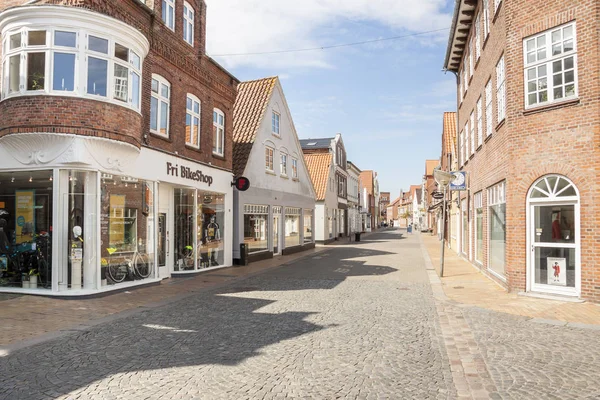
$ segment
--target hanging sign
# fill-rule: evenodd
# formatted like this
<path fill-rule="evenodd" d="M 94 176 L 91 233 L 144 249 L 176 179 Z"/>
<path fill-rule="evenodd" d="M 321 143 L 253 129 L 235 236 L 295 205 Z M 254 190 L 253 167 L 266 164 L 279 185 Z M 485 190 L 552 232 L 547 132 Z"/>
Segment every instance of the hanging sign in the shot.
<path fill-rule="evenodd" d="M 456 172 L 451 172 L 454 176 L 454 180 L 450 182 L 450 190 L 453 191 L 462 190 L 466 190 L 467 188 L 466 177 L 466 171 L 454 171 Z"/>
<path fill-rule="evenodd" d="M 232 184 L 232 186 L 234 186 L 240 191 L 246 191 L 250 186 L 250 181 L 245 177 L 239 177 L 235 179 L 235 180 Z"/>

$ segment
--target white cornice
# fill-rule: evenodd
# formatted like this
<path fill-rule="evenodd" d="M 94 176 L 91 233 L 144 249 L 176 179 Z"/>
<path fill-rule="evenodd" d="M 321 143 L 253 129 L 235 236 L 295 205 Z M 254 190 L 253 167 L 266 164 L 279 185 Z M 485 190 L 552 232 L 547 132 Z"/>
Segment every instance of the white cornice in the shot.
<path fill-rule="evenodd" d="M 45 5 L 41 6 L 32 5 L 10 8 L 0 13 L 0 34 L 10 30 L 37 25 L 75 29 L 83 29 L 89 32 L 94 32 L 103 37 L 111 36 L 121 43 L 127 44 L 143 57 L 148 54 L 150 46 L 149 41 L 139 30 L 123 22 L 100 13 L 74 7 Z"/>

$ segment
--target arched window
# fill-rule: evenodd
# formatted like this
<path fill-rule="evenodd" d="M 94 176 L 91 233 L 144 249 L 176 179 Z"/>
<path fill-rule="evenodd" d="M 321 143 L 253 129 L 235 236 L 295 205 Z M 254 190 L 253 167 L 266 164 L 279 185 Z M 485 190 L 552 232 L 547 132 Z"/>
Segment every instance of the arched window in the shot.
<path fill-rule="evenodd" d="M 195 95 L 187 94 L 186 111 L 186 144 L 195 148 L 199 148 L 200 144 L 201 108 L 201 104 L 199 99 Z"/>
<path fill-rule="evenodd" d="M 567 179 L 561 176 L 555 175 L 551 175 L 542 178 L 537 181 L 532 188 L 530 194 L 530 199 L 543 199 L 551 201 L 554 200 L 564 200 L 564 198 L 574 197 L 578 196 L 575 186 Z"/>
<path fill-rule="evenodd" d="M 170 103 L 170 83 L 160 75 L 152 74 L 151 95 L 150 131 L 157 134 L 165 137 L 169 137 L 169 125 Z"/>

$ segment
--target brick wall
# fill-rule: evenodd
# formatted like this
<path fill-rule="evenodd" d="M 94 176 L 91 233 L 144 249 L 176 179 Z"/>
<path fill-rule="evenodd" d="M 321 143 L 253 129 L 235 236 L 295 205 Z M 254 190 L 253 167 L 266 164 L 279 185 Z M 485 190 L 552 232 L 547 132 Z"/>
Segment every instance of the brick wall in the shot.
<path fill-rule="evenodd" d="M 484 142 L 467 161 L 463 169 L 468 171 L 469 192 L 461 192 L 461 198 L 469 198 L 469 219 L 472 248 L 468 253 L 470 261 L 474 262 L 475 240 L 473 195 L 482 190 L 484 213 L 482 271 L 487 272 L 488 236 L 488 208 L 487 188 L 501 181 L 506 181 L 506 282 L 498 281 L 513 291 L 524 291 L 526 287 L 528 249 L 526 220 L 528 191 L 537 179 L 547 174 L 564 175 L 576 184 L 581 196 L 581 254 L 582 298 L 600 303 L 600 265 L 597 261 L 600 250 L 596 244 L 600 233 L 597 227 L 598 211 L 596 176 L 600 167 L 597 147 L 600 128 L 599 98 L 600 86 L 597 77 L 600 60 L 597 25 L 600 6 L 596 0 L 561 1 L 557 0 L 518 2 L 503 1 L 496 16 L 490 0 L 490 33 L 482 49 L 481 55 L 458 113 L 459 132 L 464 132 L 464 127 L 480 96 L 484 95 L 486 82 L 491 78 L 493 93 L 493 134 L 489 137 L 484 136 Z M 578 74 L 579 96 L 577 101 L 525 111 L 523 38 L 574 20 L 577 20 Z M 506 120 L 498 126 L 496 104 L 496 64 L 504 53 L 506 69 Z M 483 126 L 485 130 L 485 100 L 483 96 Z M 481 11 L 482 1 L 479 0 L 475 15 Z"/>
<path fill-rule="evenodd" d="M 0 115 L 15 114 L 15 110 L 24 110 L 25 114 L 3 119 L 0 123 L 0 134 L 31 131 L 31 124 L 39 124 L 38 131 L 42 128 L 52 132 L 63 132 L 68 127 L 70 133 L 124 140 L 138 146 L 146 146 L 193 160 L 232 170 L 233 107 L 238 82 L 211 59 L 205 55 L 206 5 L 202 0 L 188 0 L 195 11 L 195 29 L 194 48 L 184 41 L 182 24 L 183 2 L 176 2 L 175 33 L 162 24 L 161 13 L 162 1 L 156 0 L 154 13 L 136 0 L 42 0 L 39 4 L 53 4 L 80 7 L 111 16 L 139 29 L 147 38 L 151 44 L 150 52 L 144 61 L 142 83 L 142 116 L 128 109 L 98 101 L 68 98 L 36 96 L 31 105 L 24 104 L 32 98 L 10 99 L 0 103 Z M 170 136 L 167 140 L 149 133 L 151 81 L 153 72 L 162 76 L 171 83 L 170 126 Z M 185 145 L 186 97 L 189 92 L 201 100 L 201 137 L 200 150 Z M 212 140 L 213 133 L 212 118 L 213 108 L 219 108 L 225 115 L 225 130 L 224 157 L 212 155 Z M 24 4 L 25 0 L 0 0 L 0 10 L 13 6 Z M 56 118 L 52 116 L 58 107 L 65 118 Z M 36 115 L 31 117 L 29 109 L 35 111 Z"/>

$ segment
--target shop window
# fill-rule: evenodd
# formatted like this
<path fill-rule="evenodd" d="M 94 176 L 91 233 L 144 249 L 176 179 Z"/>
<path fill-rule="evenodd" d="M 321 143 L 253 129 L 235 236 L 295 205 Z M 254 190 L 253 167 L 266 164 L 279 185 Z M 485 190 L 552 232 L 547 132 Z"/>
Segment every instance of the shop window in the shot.
<path fill-rule="evenodd" d="M 175 213 L 174 234 L 173 238 L 174 242 L 175 256 L 175 260 L 174 271 L 191 271 L 195 269 L 195 265 L 197 246 L 195 228 L 195 189 L 176 188 L 174 196 L 174 209 Z"/>
<path fill-rule="evenodd" d="M 170 91 L 170 83 L 160 75 L 152 74 L 151 91 L 150 127 L 150 131 L 165 137 L 169 137 Z"/>
<path fill-rule="evenodd" d="M 194 45 L 194 9 L 186 2 L 184 3 L 183 20 L 183 37 L 186 42 L 192 46 Z"/>
<path fill-rule="evenodd" d="M 483 261 L 483 207 L 482 192 L 477 192 L 474 197 L 475 217 L 476 221 L 475 228 L 476 243 L 475 260 L 480 263 L 484 262 Z"/>
<path fill-rule="evenodd" d="M 285 247 L 291 247 L 300 245 L 300 221 L 301 209 L 299 208 L 285 207 Z"/>
<path fill-rule="evenodd" d="M 103 284 L 117 284 L 121 282 L 151 278 L 155 276 L 154 260 L 155 247 L 154 194 L 153 183 L 128 176 L 122 176 L 107 174 L 101 174 L 101 214 L 100 218 L 101 246 L 101 263 Z M 91 197 L 93 192 L 85 190 Z"/>
<path fill-rule="evenodd" d="M 489 255 L 488 268 L 497 275 L 504 277 L 505 270 L 506 232 L 506 213 L 505 190 L 505 183 L 503 182 L 488 188 L 488 217 L 489 233 L 488 238 Z"/>
<path fill-rule="evenodd" d="M 76 96 L 91 96 L 131 107 L 140 111 L 141 75 L 141 61 L 140 55 L 125 45 L 99 35 L 91 34 L 87 30 L 69 31 L 54 29 L 37 30 L 23 29 L 12 34 L 9 33 L 8 48 L 3 55 L 4 75 L 8 82 L 3 91 L 3 96 L 20 95 L 30 92 L 57 93 Z M 79 77 L 83 77 L 85 85 L 77 85 Z"/>
<path fill-rule="evenodd" d="M 220 156 L 224 156 L 224 143 L 225 137 L 224 132 L 225 128 L 224 113 L 216 107 L 213 111 L 213 153 Z"/>
<path fill-rule="evenodd" d="M 269 207 L 265 205 L 250 205 L 246 204 L 244 207 L 244 242 L 248 247 L 250 253 L 269 250 L 268 237 L 268 213 Z"/>
<path fill-rule="evenodd" d="M 35 289 L 51 289 L 54 274 L 52 266 L 53 202 L 53 173 L 50 169 L 41 171 L 14 172 L 0 172 L 0 287 Z"/>
<path fill-rule="evenodd" d="M 200 147 L 200 121 L 201 121 L 200 117 L 201 113 L 200 100 L 196 97 L 192 95 L 188 94 L 187 96 L 186 111 L 186 144 L 193 147 L 198 148 Z"/>
<path fill-rule="evenodd" d="M 303 219 L 304 239 L 304 243 L 312 243 L 314 240 L 313 232 L 314 230 L 313 221 L 314 209 L 303 209 Z"/>
<path fill-rule="evenodd" d="M 224 265 L 225 250 L 224 245 L 224 231 L 225 223 L 224 200 L 224 195 L 208 192 L 198 191 L 197 194 L 197 230 L 198 243 L 200 247 L 198 252 L 197 267 L 199 269 L 207 268 Z"/>

